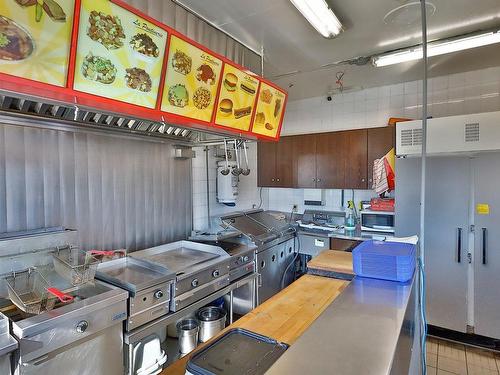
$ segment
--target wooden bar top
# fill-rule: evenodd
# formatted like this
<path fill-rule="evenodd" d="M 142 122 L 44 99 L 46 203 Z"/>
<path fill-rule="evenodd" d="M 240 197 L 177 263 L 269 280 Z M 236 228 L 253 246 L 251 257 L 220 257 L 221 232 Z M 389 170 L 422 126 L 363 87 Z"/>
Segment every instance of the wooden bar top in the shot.
<path fill-rule="evenodd" d="M 226 328 L 221 334 L 230 328 L 244 328 L 288 344 L 293 344 L 330 304 L 336 299 L 349 283 L 348 281 L 310 275 L 304 275 L 286 288 Z M 190 355 L 186 355 L 161 372 L 161 375 L 184 375 L 186 366 Z M 207 344 L 207 343 L 199 345 L 198 350 Z"/>
<path fill-rule="evenodd" d="M 352 258 L 352 253 L 350 252 L 331 250 L 325 250 L 315 257 L 308 262 L 307 265 L 308 269 L 313 270 L 317 270 L 336 273 L 350 275 L 354 275 L 353 269 Z"/>

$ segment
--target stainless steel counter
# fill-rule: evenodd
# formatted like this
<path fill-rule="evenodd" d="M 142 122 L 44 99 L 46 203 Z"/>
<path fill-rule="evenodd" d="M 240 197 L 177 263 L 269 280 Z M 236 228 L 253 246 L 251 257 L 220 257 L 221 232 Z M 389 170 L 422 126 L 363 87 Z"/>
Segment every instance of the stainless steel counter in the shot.
<path fill-rule="evenodd" d="M 389 239 L 395 236 L 384 233 L 362 231 L 358 228 L 354 231 L 349 231 L 341 230 L 329 232 L 328 235 L 329 237 L 343 239 L 360 241 L 371 240 L 384 240 Z"/>
<path fill-rule="evenodd" d="M 413 282 L 404 284 L 394 282 L 356 277 L 344 291 L 320 316 L 309 328 L 265 374 L 340 374 L 344 375 L 375 374 L 410 374 L 410 361 L 415 329 L 415 313 L 413 287 Z"/>
<path fill-rule="evenodd" d="M 0 313 L 0 357 L 9 353 L 17 349 L 18 345 L 17 341 L 10 335 L 9 330 L 9 322 L 7 317 Z"/>

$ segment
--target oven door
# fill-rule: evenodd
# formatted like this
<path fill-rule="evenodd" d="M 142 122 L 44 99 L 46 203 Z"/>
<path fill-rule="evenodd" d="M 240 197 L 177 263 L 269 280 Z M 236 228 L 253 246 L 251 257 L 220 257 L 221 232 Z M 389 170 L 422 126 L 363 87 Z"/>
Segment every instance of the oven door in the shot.
<path fill-rule="evenodd" d="M 395 219 L 394 212 L 361 211 L 361 230 L 367 231 L 371 231 L 389 233 L 394 233 L 395 229 Z"/>

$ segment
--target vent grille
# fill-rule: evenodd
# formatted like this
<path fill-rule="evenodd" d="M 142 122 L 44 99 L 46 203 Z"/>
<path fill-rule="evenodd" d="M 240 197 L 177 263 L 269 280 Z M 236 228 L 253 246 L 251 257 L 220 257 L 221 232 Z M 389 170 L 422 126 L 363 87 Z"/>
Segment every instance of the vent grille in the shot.
<path fill-rule="evenodd" d="M 125 132 L 137 135 L 144 135 L 162 138 L 174 139 L 189 143 L 194 143 L 203 142 L 207 134 L 218 136 L 225 136 L 225 134 L 214 131 L 203 131 L 180 127 L 173 125 L 142 119 L 130 117 L 124 117 L 119 114 L 97 112 L 91 109 L 72 106 L 55 102 L 47 102 L 40 98 L 30 97 L 19 97 L 14 93 L 8 92 L 0 92 L 0 114 L 5 114 L 14 117 L 18 114 L 21 118 L 23 115 L 36 116 L 37 120 L 43 121 L 52 120 L 63 120 L 77 126 L 89 126 L 100 131 L 106 131 Z"/>
<path fill-rule="evenodd" d="M 405 129 L 401 131 L 401 145 L 405 147 L 416 146 L 421 146 L 422 144 L 422 129 Z"/>
<path fill-rule="evenodd" d="M 468 123 L 470 124 L 465 124 L 465 142 L 479 142 L 480 140 L 480 128 L 479 123 Z"/>

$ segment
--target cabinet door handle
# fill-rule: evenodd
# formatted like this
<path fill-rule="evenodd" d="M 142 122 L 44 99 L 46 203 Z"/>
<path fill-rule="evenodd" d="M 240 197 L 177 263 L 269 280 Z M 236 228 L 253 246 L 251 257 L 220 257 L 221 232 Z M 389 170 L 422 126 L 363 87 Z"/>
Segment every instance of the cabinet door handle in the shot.
<path fill-rule="evenodd" d="M 278 178 L 275 180 L 278 182 L 280 182 L 280 179 Z"/>
<path fill-rule="evenodd" d="M 318 177 L 317 182 L 321 182 L 321 179 L 319 178 Z"/>
<path fill-rule="evenodd" d="M 362 177 L 361 182 L 365 182 L 365 178 L 363 178 Z"/>
<path fill-rule="evenodd" d="M 460 263 L 461 263 L 461 257 L 462 239 L 462 228 L 456 228 L 458 229 L 457 234 L 457 262 Z"/>
<path fill-rule="evenodd" d="M 273 178 L 270 180 L 273 182 L 275 182 L 275 179 Z"/>
<path fill-rule="evenodd" d="M 316 178 L 313 178 L 312 181 L 315 182 L 316 182 Z"/>
<path fill-rule="evenodd" d="M 482 264 L 485 265 L 487 264 L 487 228 L 482 228 Z"/>

